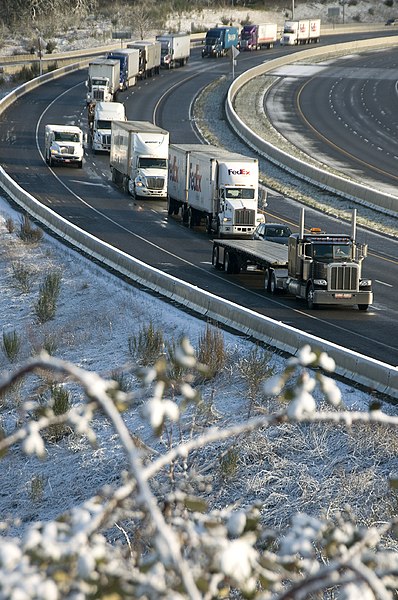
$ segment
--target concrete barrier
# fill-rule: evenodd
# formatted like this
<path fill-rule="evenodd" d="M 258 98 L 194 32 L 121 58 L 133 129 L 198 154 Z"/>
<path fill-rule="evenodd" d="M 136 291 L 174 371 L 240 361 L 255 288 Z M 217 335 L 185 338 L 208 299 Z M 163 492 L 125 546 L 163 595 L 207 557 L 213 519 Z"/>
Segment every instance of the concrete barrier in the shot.
<path fill-rule="evenodd" d="M 234 98 L 244 85 L 254 78 L 271 72 L 281 66 L 320 57 L 325 57 L 339 53 L 355 52 L 360 50 L 390 46 L 398 44 L 398 36 L 369 39 L 314 48 L 291 54 L 269 61 L 247 71 L 234 80 L 229 89 L 225 104 L 225 108 L 228 120 L 235 131 L 243 140 L 259 153 L 279 166 L 301 178 L 331 192 L 351 200 L 361 205 L 367 206 L 393 216 L 397 216 L 398 208 L 398 196 L 385 193 L 317 167 L 293 156 L 281 150 L 274 145 L 260 137 L 248 127 L 234 109 Z"/>
<path fill-rule="evenodd" d="M 337 374 L 359 384 L 398 400 L 398 369 L 346 349 L 244 308 L 171 276 L 144 263 L 115 248 L 82 230 L 39 202 L 35 198 L 22 188 L 0 167 L 0 185 L 11 198 L 26 211 L 62 239 L 116 272 L 143 286 L 160 294 L 200 314 L 270 346 L 293 355 L 305 344 L 309 344 L 326 352 L 335 360 Z M 61 76 L 70 70 L 82 68 L 84 61 L 47 74 L 23 85 L 0 101 L 0 114 L 17 98 L 45 82 Z"/>
<path fill-rule="evenodd" d="M 0 56 L 0 72 L 10 75 L 19 71 L 24 67 L 31 67 L 41 65 L 42 71 L 46 71 L 50 66 L 55 64 L 59 68 L 71 64 L 85 60 L 89 61 L 94 57 L 104 55 L 105 53 L 121 48 L 120 41 L 115 43 L 89 48 L 59 53 L 44 54 L 41 58 L 35 55 L 29 54 L 9 56 Z M 205 33 L 191 34 L 191 46 L 194 47 L 203 43 Z"/>

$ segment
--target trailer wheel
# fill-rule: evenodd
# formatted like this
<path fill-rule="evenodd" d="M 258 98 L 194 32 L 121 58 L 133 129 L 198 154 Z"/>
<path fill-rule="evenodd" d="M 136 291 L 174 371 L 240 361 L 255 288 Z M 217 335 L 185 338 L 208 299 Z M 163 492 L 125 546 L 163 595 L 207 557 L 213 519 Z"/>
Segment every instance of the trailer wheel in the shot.
<path fill-rule="evenodd" d="M 129 194 L 129 181 L 128 177 L 123 177 L 122 188 L 124 192 L 124 193 Z"/>
<path fill-rule="evenodd" d="M 168 205 L 167 210 L 168 215 L 170 215 L 174 214 L 174 200 L 168 196 L 167 201 Z"/>
<path fill-rule="evenodd" d="M 216 270 L 221 270 L 222 267 L 219 261 L 219 249 L 217 246 L 213 246 L 212 259 L 212 264 Z"/>
<path fill-rule="evenodd" d="M 264 289 L 268 292 L 270 292 L 270 274 L 269 269 L 266 269 L 265 273 L 264 282 Z"/>
<path fill-rule="evenodd" d="M 318 305 L 314 302 L 314 289 L 312 285 L 311 285 L 307 287 L 306 297 L 307 305 L 308 309 L 313 310 L 317 309 Z"/>
<path fill-rule="evenodd" d="M 276 295 L 278 294 L 278 290 L 277 285 L 276 276 L 274 272 L 271 272 L 270 276 L 269 287 L 270 291 L 272 295 Z"/>
<path fill-rule="evenodd" d="M 188 209 L 186 205 L 184 204 L 182 207 L 182 221 L 184 226 L 188 226 Z"/>
<path fill-rule="evenodd" d="M 195 213 L 194 209 L 190 208 L 188 208 L 188 219 L 187 217 L 188 226 L 190 229 L 194 228 L 194 227 L 196 223 L 195 221 L 196 221 Z"/>
<path fill-rule="evenodd" d="M 239 272 L 238 263 L 236 257 L 233 253 L 226 251 L 224 257 L 224 271 L 229 274 L 235 274 Z"/>
<path fill-rule="evenodd" d="M 358 309 L 361 311 L 367 311 L 369 307 L 369 305 L 367 304 L 358 304 Z"/>

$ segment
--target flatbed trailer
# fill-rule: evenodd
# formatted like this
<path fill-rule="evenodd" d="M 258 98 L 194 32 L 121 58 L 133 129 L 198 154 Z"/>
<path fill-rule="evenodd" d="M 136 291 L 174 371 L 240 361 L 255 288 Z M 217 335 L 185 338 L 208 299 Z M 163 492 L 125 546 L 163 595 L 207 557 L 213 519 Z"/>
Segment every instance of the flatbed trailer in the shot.
<path fill-rule="evenodd" d="M 213 247 L 212 264 L 216 269 L 223 270 L 229 274 L 235 274 L 245 270 L 250 266 L 266 271 L 269 268 L 287 269 L 288 263 L 288 250 L 287 246 L 268 241 L 258 240 L 227 240 L 213 239 Z"/>

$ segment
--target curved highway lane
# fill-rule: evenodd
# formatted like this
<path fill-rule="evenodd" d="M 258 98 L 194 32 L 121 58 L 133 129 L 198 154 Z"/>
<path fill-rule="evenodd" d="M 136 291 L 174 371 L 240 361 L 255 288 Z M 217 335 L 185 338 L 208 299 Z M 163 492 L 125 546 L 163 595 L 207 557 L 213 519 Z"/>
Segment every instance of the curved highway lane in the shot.
<path fill-rule="evenodd" d="M 290 66 L 285 72 L 281 69 L 273 73 L 280 78 L 266 98 L 265 109 L 272 123 L 280 133 L 307 154 L 355 179 L 396 195 L 398 182 L 398 121 L 396 108 L 398 101 L 398 48 L 394 47 L 387 50 L 377 50 L 312 64 Z"/>
<path fill-rule="evenodd" d="M 85 124 L 84 80 L 85 73 L 77 72 L 48 85 L 42 86 L 17 102 L 2 119 L 1 128 L 0 156 L 7 172 L 38 199 L 84 229 L 143 261 L 212 292 L 281 321 L 390 364 L 396 364 L 396 341 L 391 339 L 391 330 L 395 323 L 395 306 L 387 278 L 381 284 L 386 295 L 376 293 L 376 298 L 383 297 L 365 314 L 358 311 L 325 308 L 313 313 L 292 298 L 272 298 L 264 292 L 262 278 L 251 273 L 231 276 L 213 271 L 210 264 L 211 246 L 208 236 L 204 232 L 187 230 L 176 220 L 168 217 L 164 203 L 156 201 L 141 203 L 123 194 L 110 182 L 109 158 L 87 153 L 84 169 L 60 168 L 51 170 L 45 163 L 41 156 L 44 124 L 51 121 Z M 194 56 L 188 68 L 162 73 L 160 77 L 140 84 L 123 97 L 129 118 L 148 118 L 155 110 L 158 123 L 170 130 L 172 141 L 196 141 L 196 135 L 190 121 L 190 105 L 197 91 L 214 78 L 229 72 L 229 61 L 203 61 Z M 382 276 L 388 267 L 377 255 L 368 257 L 367 273 Z M 328 218 L 309 211 L 309 219 L 327 230 L 333 229 Z M 293 226 L 298 224 L 299 208 L 292 204 L 288 209 Z M 360 231 L 360 237 L 365 238 L 377 249 L 379 237 Z M 244 57 L 246 61 L 264 60 L 265 54 L 259 52 L 257 57 Z M 340 224 L 339 229 L 346 231 L 348 226 Z"/>

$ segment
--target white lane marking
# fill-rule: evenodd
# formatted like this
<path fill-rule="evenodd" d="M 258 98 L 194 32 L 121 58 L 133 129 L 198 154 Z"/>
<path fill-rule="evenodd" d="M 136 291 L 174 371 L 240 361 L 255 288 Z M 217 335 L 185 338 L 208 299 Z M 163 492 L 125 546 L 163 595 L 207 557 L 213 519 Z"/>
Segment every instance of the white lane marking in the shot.
<path fill-rule="evenodd" d="M 392 285 L 387 283 L 379 280 L 376 280 L 374 281 L 382 285 L 392 288 L 394 286 Z"/>

